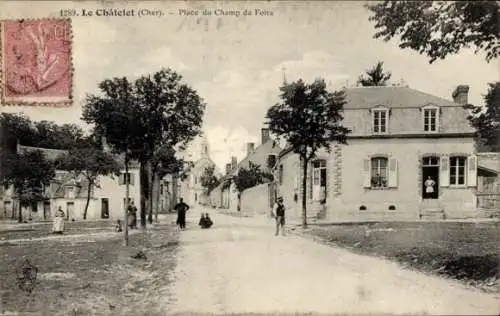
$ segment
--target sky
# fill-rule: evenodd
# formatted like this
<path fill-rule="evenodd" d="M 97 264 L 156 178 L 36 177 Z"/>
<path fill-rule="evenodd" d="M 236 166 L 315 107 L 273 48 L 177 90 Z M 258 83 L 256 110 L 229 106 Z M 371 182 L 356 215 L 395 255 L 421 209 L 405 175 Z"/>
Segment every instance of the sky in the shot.
<path fill-rule="evenodd" d="M 456 86 L 462 84 L 470 85 L 469 102 L 482 105 L 488 82 L 500 80 L 500 65 L 498 61 L 486 62 L 483 54 L 476 54 L 469 49 L 429 65 L 429 58 L 413 51 L 399 49 L 397 41 L 386 42 L 373 39 L 374 27 L 368 20 L 369 12 L 363 8 L 363 2 L 321 1 L 308 2 L 236 1 L 128 2 L 124 1 L 38 2 L 35 7 L 32 2 L 0 2 L 0 19 L 61 17 L 61 9 L 75 10 L 80 16 L 72 18 L 73 39 L 74 105 L 66 108 L 28 107 L 1 107 L 4 112 L 23 112 L 34 120 L 52 120 L 58 123 L 75 123 L 85 125 L 80 119 L 82 106 L 86 94 L 97 92 L 97 84 L 104 79 L 124 76 L 132 78 L 169 67 L 181 74 L 185 82 L 194 88 L 207 104 L 202 131 L 209 141 L 211 158 L 222 171 L 232 155 L 244 159 L 247 141 L 260 144 L 260 131 L 264 124 L 266 110 L 278 101 L 279 87 L 285 75 L 288 80 L 324 78 L 331 90 L 354 85 L 359 75 L 379 61 L 383 61 L 385 69 L 391 71 L 393 84 L 402 81 L 411 88 L 448 99 Z M 136 14 L 141 10 L 162 11 L 162 16 L 125 17 L 81 16 L 81 9 L 95 12 L 102 8 L 134 9 Z M 236 16 L 227 14 L 215 16 L 217 8 L 226 11 L 267 11 L 268 15 Z M 190 145 L 191 159 L 197 159 L 201 147 L 199 138 Z M 198 10 L 198 16 L 182 16 L 180 10 Z M 201 16 L 203 9 L 212 11 L 212 16 Z"/>

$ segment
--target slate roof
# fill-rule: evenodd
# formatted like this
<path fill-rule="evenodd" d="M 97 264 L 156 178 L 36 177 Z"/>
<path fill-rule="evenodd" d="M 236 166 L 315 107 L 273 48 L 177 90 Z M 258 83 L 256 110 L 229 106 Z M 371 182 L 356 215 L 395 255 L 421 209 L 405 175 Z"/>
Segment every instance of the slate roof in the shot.
<path fill-rule="evenodd" d="M 22 153 L 29 152 L 39 150 L 44 154 L 46 158 L 50 160 L 54 160 L 59 157 L 59 156 L 68 152 L 67 150 L 52 149 L 28 146 L 18 145 L 17 148 L 17 152 L 19 153 L 24 152 Z"/>
<path fill-rule="evenodd" d="M 422 107 L 428 104 L 434 104 L 440 106 L 450 106 L 455 107 L 460 105 L 452 101 L 432 95 L 404 86 L 379 86 L 375 87 L 366 87 L 346 88 L 346 97 L 348 102 L 344 107 L 344 109 L 360 109 L 371 108 L 375 106 L 382 105 L 392 108 Z"/>

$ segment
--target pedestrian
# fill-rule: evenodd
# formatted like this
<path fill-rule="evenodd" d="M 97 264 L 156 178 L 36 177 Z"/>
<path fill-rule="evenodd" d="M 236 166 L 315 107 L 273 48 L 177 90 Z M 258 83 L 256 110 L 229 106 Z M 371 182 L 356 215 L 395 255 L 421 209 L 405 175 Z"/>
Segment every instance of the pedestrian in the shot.
<path fill-rule="evenodd" d="M 427 198 L 431 198 L 434 192 L 435 181 L 433 180 L 431 176 L 428 176 L 428 179 L 424 182 L 425 190 L 425 191 Z"/>
<path fill-rule="evenodd" d="M 55 214 L 53 222 L 52 233 L 55 234 L 63 234 L 64 228 L 64 220 L 65 214 L 60 205 L 59 207 Z"/>
<path fill-rule="evenodd" d="M 206 229 L 210 228 L 213 224 L 213 222 L 210 217 L 208 213 L 202 214 L 204 213 L 202 213 L 199 224 L 200 225 L 202 229 Z"/>
<path fill-rule="evenodd" d="M 120 219 L 118 219 L 115 226 L 115 232 L 122 232 L 122 223 Z"/>
<path fill-rule="evenodd" d="M 284 230 L 285 221 L 285 208 L 283 204 L 283 199 L 282 197 L 278 197 L 277 201 L 274 206 L 272 216 L 275 217 L 276 221 L 276 230 L 275 235 L 278 237 L 279 233 L 281 227 L 282 236 L 286 235 L 285 234 L 285 228 Z"/>
<path fill-rule="evenodd" d="M 184 230 L 186 225 L 186 215 L 187 209 L 188 211 L 190 207 L 185 203 L 184 204 L 183 198 L 180 198 L 180 202 L 175 205 L 174 210 L 177 211 L 178 215 L 177 220 L 177 225 L 179 225 L 180 229 Z"/>
<path fill-rule="evenodd" d="M 128 207 L 128 226 L 132 229 L 137 228 L 137 209 L 133 201 L 131 201 Z"/>

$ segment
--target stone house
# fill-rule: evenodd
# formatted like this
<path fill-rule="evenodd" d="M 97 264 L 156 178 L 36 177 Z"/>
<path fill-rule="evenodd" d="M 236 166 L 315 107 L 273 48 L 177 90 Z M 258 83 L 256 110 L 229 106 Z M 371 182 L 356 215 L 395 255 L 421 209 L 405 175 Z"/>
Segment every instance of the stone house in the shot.
<path fill-rule="evenodd" d="M 454 90 L 451 101 L 402 86 L 346 88 L 347 103 L 344 107 L 344 125 L 352 130 L 347 145 L 333 144 L 331 152 L 321 150 L 314 161 L 309 163 L 306 188 L 301 187 L 302 172 L 300 158 L 288 148 L 280 153 L 276 169 L 277 191 L 283 197 L 292 217 L 301 217 L 301 194 L 305 188 L 308 206 L 308 215 L 331 220 L 406 219 L 415 219 L 431 216 L 450 218 L 476 216 L 477 159 L 474 138 L 474 131 L 467 119 L 468 111 L 462 107 L 467 103 L 468 87 L 461 85 Z M 433 185 L 433 193 L 426 193 L 426 179 L 433 179 L 427 183 Z"/>
<path fill-rule="evenodd" d="M 128 174 L 125 173 L 124 160 L 120 155 L 115 158 L 123 167 L 120 176 L 100 176 L 98 179 L 99 187 L 92 188 L 87 214 L 87 219 L 122 219 L 124 216 L 125 202 L 125 183 L 129 181 L 129 197 L 137 206 L 140 199 L 140 166 L 138 162 L 133 161 L 129 163 L 129 167 Z M 68 220 L 82 220 L 87 198 L 87 182 L 83 176 L 77 178 L 65 171 L 60 170 L 56 170 L 56 176 L 49 186 L 45 190 L 46 200 L 38 203 L 34 210 L 28 209 L 23 209 L 23 218 L 30 218 L 33 220 L 50 220 L 57 209 L 61 207 L 64 211 Z M 11 218 L 17 214 L 17 202 L 13 194 L 13 188 L 8 188 L 3 197 L 4 217 Z M 23 146 L 18 146 L 18 151 L 40 150 L 45 154 L 47 158 L 53 160 L 66 151 L 60 150 Z M 106 143 L 104 142 L 104 150 L 108 150 Z"/>
<path fill-rule="evenodd" d="M 261 128 L 261 144 L 255 148 L 255 143 L 247 143 L 246 155 L 238 164 L 235 156 L 231 158 L 231 163 L 226 165 L 226 174 L 223 180 L 219 186 L 211 192 L 211 197 L 212 205 L 234 211 L 238 210 L 238 204 L 240 200 L 238 197 L 238 192 L 234 183 L 231 179 L 238 174 L 238 171 L 243 168 L 248 168 L 251 163 L 259 166 L 261 170 L 272 174 L 278 158 L 279 153 L 283 150 L 270 136 L 269 128 Z"/>

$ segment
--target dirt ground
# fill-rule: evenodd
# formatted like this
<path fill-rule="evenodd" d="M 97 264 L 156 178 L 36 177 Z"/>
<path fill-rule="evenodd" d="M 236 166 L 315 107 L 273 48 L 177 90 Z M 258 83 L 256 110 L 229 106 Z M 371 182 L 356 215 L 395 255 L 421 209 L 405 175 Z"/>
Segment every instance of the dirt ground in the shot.
<path fill-rule="evenodd" d="M 1 299 L 0 313 L 16 312 L 22 315 L 150 315 L 160 314 L 161 308 L 157 306 L 157 301 L 169 299 L 168 289 L 173 277 L 171 273 L 175 265 L 175 257 L 178 247 L 176 230 L 169 224 L 159 225 L 145 232 L 140 232 L 130 235 L 130 246 L 124 248 L 120 233 L 109 239 L 111 227 L 100 222 L 88 222 L 84 224 L 70 223 L 64 238 L 15 242 L 27 236 L 43 237 L 46 233 L 43 225 L 33 232 L 15 232 L 0 234 L 8 243 L 0 244 L 0 295 Z M 32 293 L 20 289 L 17 282 L 18 269 L 24 263 L 24 259 L 28 259 L 30 263 L 39 269 Z M 133 258 L 140 250 L 145 254 L 145 258 Z M 92 233 L 87 237 L 76 237 L 75 233 Z M 105 234 L 106 238 L 100 238 L 96 231 Z"/>
<path fill-rule="evenodd" d="M 311 225 L 305 234 L 314 237 L 325 243 L 337 245 L 358 253 L 378 256 L 399 262 L 402 266 L 439 275 L 443 277 L 455 279 L 488 292 L 500 292 L 499 276 L 500 258 L 500 222 L 483 222 L 479 223 L 463 222 L 394 222 L 390 223 L 356 224 L 346 225 Z"/>

